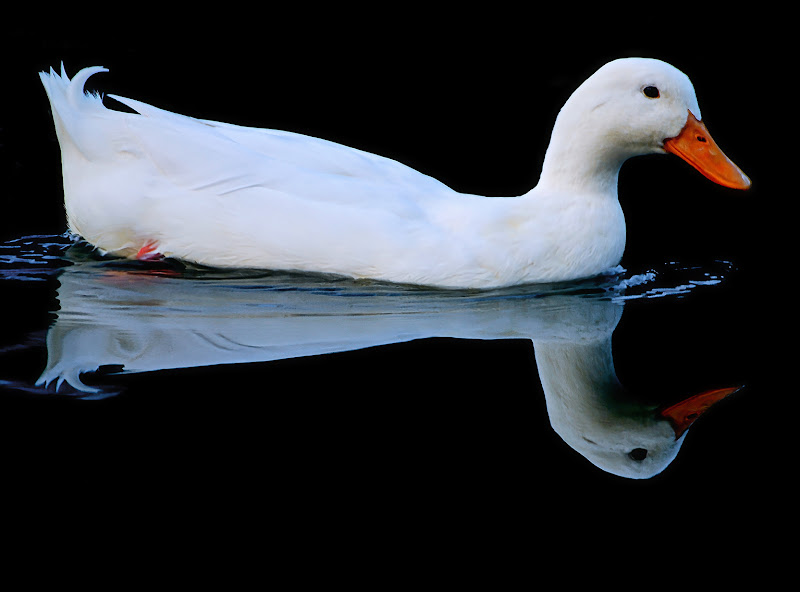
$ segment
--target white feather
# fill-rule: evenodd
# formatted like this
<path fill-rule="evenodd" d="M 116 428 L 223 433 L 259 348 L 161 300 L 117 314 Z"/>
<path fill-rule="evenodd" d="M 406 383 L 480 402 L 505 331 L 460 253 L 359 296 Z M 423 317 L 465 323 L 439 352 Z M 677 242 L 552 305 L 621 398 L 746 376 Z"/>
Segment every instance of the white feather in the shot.
<path fill-rule="evenodd" d="M 687 108 L 700 115 L 689 79 L 673 67 L 655 60 L 627 59 L 604 66 L 575 92 L 559 114 L 539 185 L 523 196 L 498 199 L 458 193 L 440 182 L 393 160 L 319 139 L 293 133 L 237 126 L 183 116 L 123 97 L 108 95 L 138 112 L 132 114 L 105 109 L 100 97 L 83 93 L 84 82 L 103 67 L 84 68 L 70 81 L 66 74 L 40 73 L 50 101 L 61 147 L 66 209 L 70 229 L 104 251 L 132 257 L 145 245 L 152 245 L 161 254 L 208 265 L 304 270 L 409 283 L 482 288 L 532 282 L 553 282 L 595 275 L 618 264 L 625 246 L 625 224 L 616 193 L 618 171 L 624 160 L 637 154 L 661 151 L 661 141 L 678 133 L 686 120 Z M 671 91 L 658 103 L 641 97 L 641 84 L 656 81 Z"/>

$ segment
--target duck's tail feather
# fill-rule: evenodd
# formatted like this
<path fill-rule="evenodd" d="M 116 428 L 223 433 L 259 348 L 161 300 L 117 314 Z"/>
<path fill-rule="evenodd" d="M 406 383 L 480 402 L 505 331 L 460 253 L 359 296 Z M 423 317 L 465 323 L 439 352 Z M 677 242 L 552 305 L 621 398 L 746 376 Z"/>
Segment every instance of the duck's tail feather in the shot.
<path fill-rule="evenodd" d="M 60 76 L 51 68 L 49 72 L 40 72 L 39 75 L 52 106 L 62 108 L 67 106 L 73 109 L 102 106 L 102 97 L 97 93 L 88 93 L 84 91 L 84 86 L 89 77 L 96 73 L 103 72 L 109 72 L 107 68 L 100 66 L 87 67 L 79 71 L 71 81 L 67 74 L 62 61 Z"/>
<path fill-rule="evenodd" d="M 108 72 L 106 68 L 99 66 L 85 68 L 79 71 L 71 80 L 67 75 L 62 62 L 60 75 L 51 68 L 49 72 L 40 72 L 39 75 L 48 97 L 59 141 L 63 150 L 70 145 L 74 145 L 80 152 L 85 152 L 86 143 L 80 140 L 87 130 L 86 121 L 86 115 L 93 113 L 108 113 L 102 102 L 102 96 L 98 93 L 88 93 L 84 91 L 84 86 L 89 77 L 98 72 Z"/>

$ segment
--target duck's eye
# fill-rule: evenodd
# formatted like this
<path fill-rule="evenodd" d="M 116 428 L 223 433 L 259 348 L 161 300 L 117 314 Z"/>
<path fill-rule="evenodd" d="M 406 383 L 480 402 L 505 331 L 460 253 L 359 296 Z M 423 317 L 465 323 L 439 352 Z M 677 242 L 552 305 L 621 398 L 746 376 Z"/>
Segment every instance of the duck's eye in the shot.
<path fill-rule="evenodd" d="M 648 453 L 647 449 L 639 448 L 635 448 L 628 453 L 629 458 L 635 461 L 643 461 L 647 457 Z"/>
<path fill-rule="evenodd" d="M 653 86 L 645 86 L 642 91 L 645 96 L 652 99 L 659 98 L 660 93 L 657 87 Z"/>

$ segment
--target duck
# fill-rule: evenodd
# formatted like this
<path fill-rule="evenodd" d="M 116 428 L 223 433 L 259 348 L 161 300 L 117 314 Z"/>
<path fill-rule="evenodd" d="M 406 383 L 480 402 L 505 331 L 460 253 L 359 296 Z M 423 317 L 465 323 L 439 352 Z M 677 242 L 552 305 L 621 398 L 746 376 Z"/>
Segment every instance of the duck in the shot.
<path fill-rule="evenodd" d="M 186 116 L 113 94 L 105 95 L 129 107 L 133 113 L 106 108 L 103 95 L 84 91 L 87 79 L 108 69 L 98 65 L 79 70 L 71 80 L 64 69 L 39 73 L 50 103 L 61 154 L 65 209 L 69 231 L 105 254 L 136 259 L 171 258 L 214 268 L 250 268 L 333 274 L 352 278 L 452 288 L 491 289 L 523 284 L 562 282 L 595 276 L 618 266 L 626 243 L 626 225 L 617 190 L 620 167 L 630 157 L 655 153 L 675 154 L 716 184 L 739 190 L 750 188 L 750 178 L 719 149 L 703 123 L 694 88 L 687 75 L 662 60 L 637 57 L 616 59 L 602 66 L 575 90 L 557 114 L 537 185 L 525 194 L 508 197 L 489 197 L 459 192 L 432 177 L 394 160 L 320 138 L 286 131 L 248 127 Z"/>

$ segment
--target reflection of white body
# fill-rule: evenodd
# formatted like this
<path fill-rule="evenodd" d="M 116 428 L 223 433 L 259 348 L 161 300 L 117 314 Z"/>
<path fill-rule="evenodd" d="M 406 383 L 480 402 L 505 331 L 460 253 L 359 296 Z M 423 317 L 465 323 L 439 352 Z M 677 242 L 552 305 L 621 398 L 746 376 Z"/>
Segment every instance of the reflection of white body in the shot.
<path fill-rule="evenodd" d="M 623 310 L 622 303 L 574 295 L 536 294 L 521 289 L 487 292 L 425 290 L 386 285 L 365 285 L 352 282 L 276 278 L 199 280 L 130 274 L 81 263 L 65 269 L 60 278 L 58 319 L 47 334 L 48 362 L 39 383 L 67 382 L 80 391 L 93 391 L 80 381 L 79 374 L 106 365 L 122 366 L 125 372 L 143 372 L 163 369 L 261 361 L 336 352 L 429 337 L 532 339 L 552 426 L 568 444 L 606 471 L 630 477 L 648 477 L 661 471 L 676 455 L 684 438 L 677 439 L 667 420 L 656 418 L 654 410 L 627 398 L 614 373 L 610 338 Z M 647 458 L 636 460 L 628 455 L 633 449 L 647 449 Z"/>
<path fill-rule="evenodd" d="M 563 281 L 597 275 L 619 263 L 626 241 L 625 221 L 617 196 L 617 177 L 624 160 L 640 154 L 675 152 L 719 183 L 746 189 L 749 180 L 717 150 L 710 161 L 712 142 L 703 125 L 690 79 L 672 66 L 656 60 L 633 58 L 609 62 L 583 83 L 563 106 L 555 123 L 538 185 L 523 196 L 499 198 L 460 194 L 432 178 L 392 160 L 319 139 L 286 132 L 242 127 L 184 117 L 126 98 L 113 96 L 139 113 L 133 114 L 105 109 L 100 98 L 83 94 L 84 81 L 104 68 L 85 68 L 70 81 L 65 72 L 40 74 L 50 101 L 61 148 L 66 210 L 71 229 L 102 250 L 130 257 L 159 254 L 218 267 L 251 267 L 326 272 L 405 283 L 482 288 L 526 283 Z"/>

